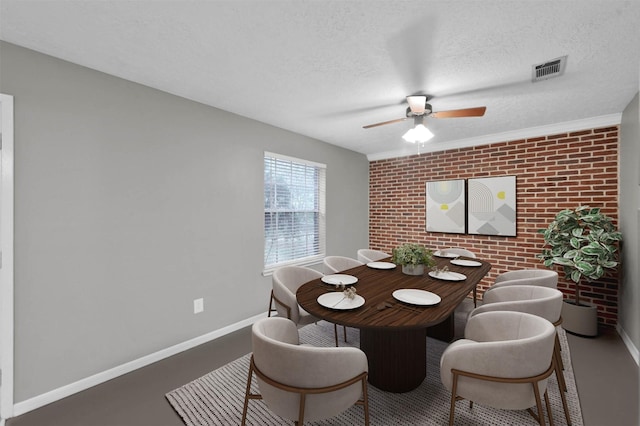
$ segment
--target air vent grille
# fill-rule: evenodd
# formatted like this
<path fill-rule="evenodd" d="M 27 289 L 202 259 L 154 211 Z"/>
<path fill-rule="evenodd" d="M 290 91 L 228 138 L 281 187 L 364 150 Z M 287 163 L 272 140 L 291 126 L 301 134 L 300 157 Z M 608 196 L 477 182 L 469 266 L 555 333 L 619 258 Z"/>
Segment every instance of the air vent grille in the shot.
<path fill-rule="evenodd" d="M 561 57 L 548 61 L 542 64 L 533 65 L 532 70 L 532 81 L 535 82 L 546 80 L 555 77 L 557 77 L 563 74 L 566 66 L 567 57 L 566 55 Z"/>

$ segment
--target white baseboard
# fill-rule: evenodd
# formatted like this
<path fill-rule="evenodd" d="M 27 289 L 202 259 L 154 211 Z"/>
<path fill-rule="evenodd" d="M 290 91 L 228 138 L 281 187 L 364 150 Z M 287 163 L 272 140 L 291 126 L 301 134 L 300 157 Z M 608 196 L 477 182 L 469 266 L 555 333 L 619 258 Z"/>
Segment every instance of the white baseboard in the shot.
<path fill-rule="evenodd" d="M 627 348 L 629 352 L 635 361 L 637 365 L 640 365 L 640 360 L 639 351 L 622 327 L 618 323 L 616 327 L 618 333 L 621 337 Z"/>
<path fill-rule="evenodd" d="M 13 416 L 18 416 L 87 389 L 151 364 L 195 347 L 251 325 L 259 319 L 267 317 L 265 312 L 214 331 L 132 361 L 80 380 L 29 399 L 15 404 L 13 408 Z"/>

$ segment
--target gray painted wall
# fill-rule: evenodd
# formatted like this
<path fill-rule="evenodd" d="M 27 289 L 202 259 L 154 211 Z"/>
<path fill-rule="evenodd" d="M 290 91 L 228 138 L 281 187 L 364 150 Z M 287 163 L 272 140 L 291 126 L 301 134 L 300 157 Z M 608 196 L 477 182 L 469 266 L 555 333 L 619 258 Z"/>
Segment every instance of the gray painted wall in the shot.
<path fill-rule="evenodd" d="M 261 277 L 263 242 L 263 154 L 265 150 L 327 164 L 327 253 L 355 256 L 357 249 L 368 245 L 368 162 L 366 156 L 12 45 L 1 42 L 0 92 L 15 96 L 15 403 L 22 401 L 237 322 L 266 311 L 271 284 L 270 277 Z M 193 315 L 193 299 L 204 297 L 205 312 Z"/>
<path fill-rule="evenodd" d="M 637 94 L 623 113 L 621 124 L 620 179 L 620 229 L 624 238 L 622 254 L 623 268 L 622 281 L 619 294 L 619 325 L 629 337 L 636 349 L 640 349 L 640 313 L 638 309 L 640 305 L 640 244 L 639 240 L 640 228 L 640 107 L 639 95 Z"/>

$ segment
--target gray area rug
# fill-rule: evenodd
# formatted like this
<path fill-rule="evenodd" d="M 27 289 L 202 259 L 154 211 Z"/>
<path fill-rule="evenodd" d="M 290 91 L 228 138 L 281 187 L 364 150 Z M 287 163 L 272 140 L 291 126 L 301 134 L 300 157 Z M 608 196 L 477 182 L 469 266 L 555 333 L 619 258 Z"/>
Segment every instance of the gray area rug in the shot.
<path fill-rule="evenodd" d="M 187 425 L 192 426 L 215 425 L 239 425 L 241 420 L 250 355 L 246 355 L 208 374 L 166 394 L 166 398 Z M 427 376 L 421 386 L 410 392 L 398 394 L 381 391 L 369 384 L 370 425 L 444 425 L 448 423 L 450 400 L 450 392 L 440 383 L 439 358 L 448 344 L 428 337 Z M 475 404 L 469 409 L 469 401 L 461 400 L 456 403 L 455 425 L 533 425 L 538 423 L 525 411 L 499 410 Z M 566 394 L 573 425 L 582 426 L 583 422 L 565 332 L 559 327 L 559 332 L 568 390 Z M 300 330 L 300 342 L 320 346 L 334 346 L 333 325 L 323 321 L 317 324 L 308 325 Z M 263 401 L 253 400 L 249 402 L 247 425 L 279 425 L 291 423 L 270 412 Z M 325 425 L 345 425 L 364 424 L 362 408 L 355 406 L 338 416 L 324 421 L 304 424 Z M 554 373 L 549 379 L 548 390 L 555 425 L 566 424 L 556 378 Z M 348 343 L 341 341 L 340 346 L 359 346 L 359 330 L 348 328 Z M 252 389 L 255 393 L 258 389 L 254 378 Z"/>

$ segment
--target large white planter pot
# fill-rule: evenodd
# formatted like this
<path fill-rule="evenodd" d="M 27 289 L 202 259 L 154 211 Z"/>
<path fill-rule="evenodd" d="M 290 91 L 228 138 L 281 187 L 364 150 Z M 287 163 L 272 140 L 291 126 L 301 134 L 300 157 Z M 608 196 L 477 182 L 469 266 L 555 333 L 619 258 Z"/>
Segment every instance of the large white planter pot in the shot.
<path fill-rule="evenodd" d="M 562 327 L 566 330 L 577 335 L 593 337 L 598 335 L 598 324 L 597 307 L 582 303 L 579 306 L 566 300 L 563 302 L 562 313 Z"/>
<path fill-rule="evenodd" d="M 402 267 L 402 271 L 404 274 L 411 275 L 423 275 L 424 273 L 424 266 L 423 264 L 420 264 L 416 265 L 403 265 Z"/>

